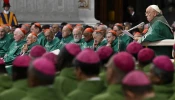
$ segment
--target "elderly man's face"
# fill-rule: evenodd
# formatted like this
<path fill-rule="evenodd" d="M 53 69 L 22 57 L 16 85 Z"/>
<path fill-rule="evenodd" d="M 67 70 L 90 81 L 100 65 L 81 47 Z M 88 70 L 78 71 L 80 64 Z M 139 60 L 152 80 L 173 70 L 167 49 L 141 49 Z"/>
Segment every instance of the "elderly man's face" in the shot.
<path fill-rule="evenodd" d="M 86 42 L 87 42 L 91 40 L 93 38 L 91 33 L 85 32 L 83 33 L 84 39 Z"/>
<path fill-rule="evenodd" d="M 112 33 L 107 33 L 106 38 L 108 42 L 108 43 L 112 43 L 115 39 L 115 35 L 114 37 Z"/>
<path fill-rule="evenodd" d="M 31 32 L 38 33 L 39 33 L 39 29 L 35 28 L 35 25 L 32 25 L 31 30 Z"/>
<path fill-rule="evenodd" d="M 74 29 L 73 32 L 74 42 L 78 42 L 82 37 L 82 35 L 80 31 L 76 29 Z"/>
<path fill-rule="evenodd" d="M 145 16 L 146 15 L 148 21 L 151 22 L 154 18 L 155 16 L 156 18 L 156 11 L 154 10 L 150 7 L 149 6 L 146 10 Z"/>
<path fill-rule="evenodd" d="M 23 37 L 22 33 L 23 35 L 23 33 L 18 32 L 20 31 L 15 30 L 14 33 L 14 39 L 16 42 L 20 41 Z"/>
<path fill-rule="evenodd" d="M 29 45 L 35 42 L 36 42 L 36 38 L 33 38 L 35 37 L 31 34 L 29 34 L 26 39 L 27 41 L 26 40 L 27 44 L 28 45 Z"/>
<path fill-rule="evenodd" d="M 59 26 L 55 24 L 52 26 L 52 30 L 55 34 L 56 33 L 59 31 Z"/>
<path fill-rule="evenodd" d="M 103 40 L 103 35 L 98 33 L 94 33 L 93 36 L 94 40 L 94 44 L 97 45 Z"/>
<path fill-rule="evenodd" d="M 5 32 L 3 28 L 1 26 L 0 29 L 0 39 L 1 39 L 5 36 Z"/>
<path fill-rule="evenodd" d="M 47 31 L 44 33 L 46 38 L 48 42 L 52 41 L 54 37 L 54 35 L 51 31 Z"/>
<path fill-rule="evenodd" d="M 62 32 L 62 37 L 65 38 L 70 35 L 70 30 L 65 26 L 64 25 Z"/>
<path fill-rule="evenodd" d="M 122 30 L 118 30 L 120 29 L 116 26 L 114 26 L 113 29 L 117 34 L 115 35 L 120 36 L 118 35 L 122 34 Z"/>
<path fill-rule="evenodd" d="M 106 36 L 106 31 L 108 30 L 104 29 L 104 26 L 100 25 L 101 26 L 97 27 L 97 30 L 100 30 L 102 32 L 103 36 Z"/>

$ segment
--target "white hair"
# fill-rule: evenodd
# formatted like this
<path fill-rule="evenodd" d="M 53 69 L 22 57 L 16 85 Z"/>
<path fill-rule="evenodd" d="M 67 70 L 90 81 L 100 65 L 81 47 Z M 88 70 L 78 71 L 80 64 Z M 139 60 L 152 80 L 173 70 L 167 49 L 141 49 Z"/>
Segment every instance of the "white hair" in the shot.
<path fill-rule="evenodd" d="M 18 32 L 17 33 L 22 35 L 23 37 L 24 35 L 24 33 L 19 29 L 21 28 L 16 28 L 14 32 Z"/>
<path fill-rule="evenodd" d="M 82 34 L 82 31 L 77 28 L 74 28 L 72 33 L 74 33 L 74 31 L 76 31 L 80 34 Z"/>
<path fill-rule="evenodd" d="M 99 25 L 103 28 L 101 29 L 107 30 L 108 27 L 105 25 Z"/>
<path fill-rule="evenodd" d="M 151 5 L 149 6 L 157 12 L 161 14 L 162 14 L 162 12 L 157 5 Z"/>

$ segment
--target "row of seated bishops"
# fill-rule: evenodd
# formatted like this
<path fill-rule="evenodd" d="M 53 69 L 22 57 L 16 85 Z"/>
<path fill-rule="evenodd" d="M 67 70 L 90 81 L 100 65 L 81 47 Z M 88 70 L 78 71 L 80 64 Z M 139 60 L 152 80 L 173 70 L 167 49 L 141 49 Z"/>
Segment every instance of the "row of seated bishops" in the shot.
<path fill-rule="evenodd" d="M 30 51 L 32 47 L 36 45 L 40 45 L 42 46 L 49 52 L 56 50 L 60 50 L 65 44 L 70 43 L 74 43 L 80 45 L 81 49 L 90 48 L 94 50 L 94 51 L 98 50 L 101 46 L 108 46 L 112 48 L 115 53 L 121 52 L 122 51 L 126 51 L 126 47 L 130 42 L 135 41 L 140 42 L 140 40 L 145 40 L 141 42 L 151 42 L 166 39 L 172 39 L 174 38 L 173 33 L 167 32 L 166 35 L 154 35 L 150 34 L 151 35 L 147 36 L 148 29 L 149 27 L 138 26 L 138 30 L 134 30 L 130 34 L 134 36 L 131 36 L 124 32 L 128 29 L 128 26 L 118 23 L 114 24 L 111 28 L 103 24 L 98 24 L 94 27 L 86 25 L 76 24 L 78 25 L 65 24 L 61 26 L 55 24 L 51 26 L 49 25 L 40 25 L 40 23 L 32 23 L 31 25 L 29 24 L 23 24 L 18 28 L 14 27 L 9 27 L 8 25 L 4 25 L 0 26 L 0 57 L 4 60 L 7 65 L 11 65 L 13 60 L 19 55 L 29 54 Z M 172 47 L 162 46 L 158 46 L 160 47 L 149 47 L 151 48 L 155 51 L 156 55 L 166 55 L 172 58 Z M 160 31 L 153 32 L 156 34 Z M 149 26 L 146 23 L 145 26 Z M 162 29 L 163 28 L 161 28 L 160 33 Z"/>
<path fill-rule="evenodd" d="M 101 25 L 95 26 L 95 27 L 78 24 L 74 26 L 70 24 L 65 24 L 64 26 L 60 27 L 56 24 L 52 25 L 53 26 L 47 25 L 43 25 L 43 26 L 39 23 L 35 23 L 31 24 L 22 24 L 21 27 L 17 28 L 13 27 L 10 28 L 8 25 L 4 25 L 0 26 L 0 57 L 5 61 L 6 65 L 11 65 L 13 60 L 17 57 L 15 56 L 23 55 L 27 54 L 28 55 L 32 47 L 36 45 L 40 45 L 44 47 L 48 53 L 49 52 L 56 50 L 60 50 L 65 44 L 70 43 L 74 43 L 80 45 L 81 49 L 90 48 L 94 50 L 94 51 L 98 50 L 99 47 L 104 46 L 108 46 L 112 47 L 115 52 L 125 51 L 126 47 L 129 43 L 133 41 L 133 39 L 126 34 L 123 33 L 123 25 L 117 23 L 112 29 L 103 24 Z"/>
<path fill-rule="evenodd" d="M 170 60 L 175 53 L 171 51 L 175 48 L 175 46 L 157 46 L 153 47 L 145 46 L 147 47 L 142 46 L 142 43 L 147 42 L 153 42 L 168 39 L 174 39 L 173 29 L 175 25 L 173 23 L 172 27 L 168 24 L 161 11 L 157 5 L 150 5 L 146 10 L 146 16 L 149 24 L 142 25 L 140 24 L 133 28 L 137 29 L 130 28 L 130 23 L 116 23 L 110 26 L 101 23 L 94 26 L 89 26 L 80 24 L 74 25 L 63 23 L 65 24 L 60 26 L 56 24 L 52 25 L 42 25 L 37 22 L 30 24 L 23 24 L 17 28 L 15 26 L 1 25 L 0 28 L 0 72 L 0 100 L 143 100 L 147 99 L 154 100 L 175 100 L 174 87 L 174 63 Z M 51 53 L 56 50 L 58 52 Z"/>
<path fill-rule="evenodd" d="M 148 48 L 144 48 L 140 43 L 135 42 L 131 42 L 126 46 L 126 51 L 116 52 L 109 46 L 102 46 L 96 51 L 90 48 L 86 48 L 82 50 L 80 45 L 73 43 L 69 43 L 64 45 L 60 50 L 59 54 L 57 55 L 51 52 L 48 52 L 43 46 L 39 45 L 33 46 L 28 55 L 26 54 L 17 56 L 13 61 L 11 67 L 7 66 L 3 59 L 0 59 L 0 100 L 175 100 L 174 81 L 175 81 L 174 66 L 174 62 L 172 62 L 168 56 L 164 55 L 156 55 L 153 49 Z M 174 51 L 172 55 L 175 55 Z M 173 47 L 175 50 L 175 45 Z"/>

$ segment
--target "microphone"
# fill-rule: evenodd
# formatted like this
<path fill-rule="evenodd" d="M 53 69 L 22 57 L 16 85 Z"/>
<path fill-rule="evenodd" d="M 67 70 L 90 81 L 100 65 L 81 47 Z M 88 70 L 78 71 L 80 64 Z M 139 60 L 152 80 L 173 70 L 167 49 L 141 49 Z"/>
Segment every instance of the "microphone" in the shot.
<path fill-rule="evenodd" d="M 142 22 L 141 23 L 128 30 L 128 32 L 134 29 L 138 28 L 138 26 L 142 26 L 146 23 Z"/>

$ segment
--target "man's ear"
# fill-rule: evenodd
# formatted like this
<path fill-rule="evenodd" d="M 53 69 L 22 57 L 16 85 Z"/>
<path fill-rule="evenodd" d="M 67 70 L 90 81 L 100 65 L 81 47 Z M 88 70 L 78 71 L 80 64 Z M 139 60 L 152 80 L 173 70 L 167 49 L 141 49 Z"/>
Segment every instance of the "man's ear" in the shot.
<path fill-rule="evenodd" d="M 155 10 L 154 12 L 154 16 L 155 18 L 158 14 Z"/>
<path fill-rule="evenodd" d="M 117 37 L 113 36 L 113 40 L 117 39 L 115 38 Z"/>
<path fill-rule="evenodd" d="M 39 27 L 37 30 L 38 34 L 40 31 Z"/>

